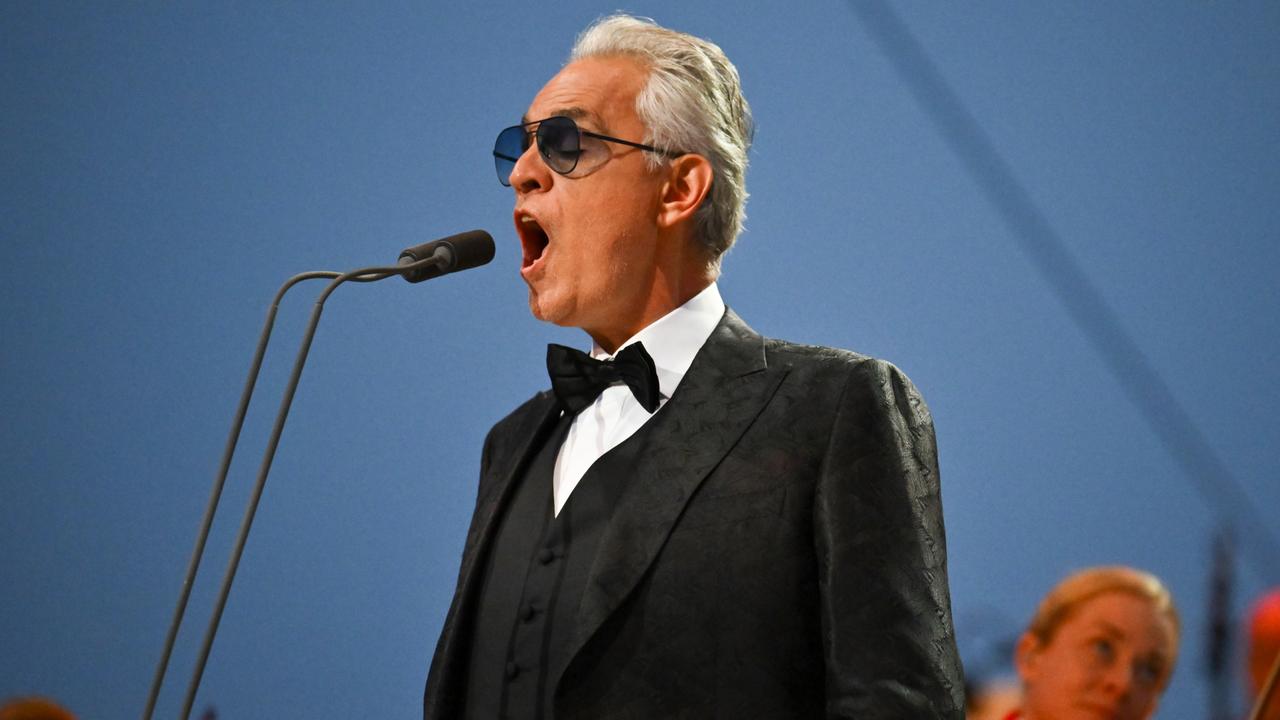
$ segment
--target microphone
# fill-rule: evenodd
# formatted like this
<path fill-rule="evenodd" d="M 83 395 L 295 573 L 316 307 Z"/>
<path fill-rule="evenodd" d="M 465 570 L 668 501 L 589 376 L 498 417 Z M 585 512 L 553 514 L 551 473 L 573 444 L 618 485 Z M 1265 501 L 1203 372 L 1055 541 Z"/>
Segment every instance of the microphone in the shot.
<path fill-rule="evenodd" d="M 416 283 L 453 272 L 469 269 L 489 263 L 495 256 L 495 246 L 491 235 L 483 230 L 472 230 L 405 249 L 399 256 L 398 265 L 404 266 L 435 258 L 435 266 L 429 264 L 401 274 L 407 282 Z"/>
<path fill-rule="evenodd" d="M 473 230 L 409 248 L 401 253 L 397 265 L 369 267 L 342 273 L 330 271 L 312 271 L 295 275 L 282 285 L 270 306 L 231 431 L 198 535 L 177 606 L 155 674 L 143 718 L 148 720 L 152 717 L 203 554 L 229 469 L 272 331 L 278 307 L 284 294 L 300 281 L 326 278 L 331 281 L 316 301 L 269 439 L 253 492 L 245 512 L 241 525 L 194 669 L 180 718 L 189 718 L 211 649 L 288 414 L 326 300 L 338 286 L 348 281 L 367 283 L 398 275 L 413 283 L 486 264 L 494 258 L 495 249 L 492 237 L 484 230 Z"/>

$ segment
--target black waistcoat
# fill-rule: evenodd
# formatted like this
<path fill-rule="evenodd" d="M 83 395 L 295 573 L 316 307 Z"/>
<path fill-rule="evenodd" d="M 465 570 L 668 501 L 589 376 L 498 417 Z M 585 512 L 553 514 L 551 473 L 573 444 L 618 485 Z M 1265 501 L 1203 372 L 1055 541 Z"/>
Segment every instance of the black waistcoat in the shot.
<path fill-rule="evenodd" d="M 488 720 L 496 718 L 551 720 L 555 678 L 551 674 L 566 661 L 580 600 L 601 538 L 643 446 L 648 424 L 597 460 L 575 488 L 558 516 L 553 516 L 552 480 L 556 459 L 571 422 L 567 416 L 561 419 L 530 463 L 506 505 L 486 561 L 484 579 L 476 604 L 466 695 L 466 718 Z"/>

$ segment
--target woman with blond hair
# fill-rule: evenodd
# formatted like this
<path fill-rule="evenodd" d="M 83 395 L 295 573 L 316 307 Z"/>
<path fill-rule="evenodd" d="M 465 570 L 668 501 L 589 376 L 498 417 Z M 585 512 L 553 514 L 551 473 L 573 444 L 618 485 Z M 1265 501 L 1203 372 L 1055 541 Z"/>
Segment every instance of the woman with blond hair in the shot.
<path fill-rule="evenodd" d="M 1023 686 L 1022 707 L 1008 717 L 1023 720 L 1073 720 L 1077 719 L 1140 720 L 1151 717 L 1174 669 L 1179 641 L 1179 619 L 1170 593 L 1154 575 L 1128 567 L 1113 566 L 1085 569 L 1066 578 L 1045 596 L 1015 650 L 1015 664 Z"/>

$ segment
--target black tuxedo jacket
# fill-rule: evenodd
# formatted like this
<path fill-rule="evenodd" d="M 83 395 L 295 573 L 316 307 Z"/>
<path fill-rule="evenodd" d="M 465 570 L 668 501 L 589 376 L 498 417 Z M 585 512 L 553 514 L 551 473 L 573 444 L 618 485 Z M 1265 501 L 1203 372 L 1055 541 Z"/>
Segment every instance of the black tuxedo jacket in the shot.
<path fill-rule="evenodd" d="M 934 433 L 928 410 L 910 381 L 891 364 L 846 351 L 764 339 L 728 310 L 668 402 L 642 429 L 647 444 L 599 546 L 571 639 L 570 658 L 553 672 L 556 718 L 959 718 L 963 717 L 962 672 L 953 636 Z M 536 448 L 534 438 L 560 414 L 551 392 L 541 392 L 496 425 L 485 441 L 477 503 L 463 553 L 457 588 L 434 655 L 425 693 L 426 718 L 461 718 L 476 593 L 500 512 Z"/>

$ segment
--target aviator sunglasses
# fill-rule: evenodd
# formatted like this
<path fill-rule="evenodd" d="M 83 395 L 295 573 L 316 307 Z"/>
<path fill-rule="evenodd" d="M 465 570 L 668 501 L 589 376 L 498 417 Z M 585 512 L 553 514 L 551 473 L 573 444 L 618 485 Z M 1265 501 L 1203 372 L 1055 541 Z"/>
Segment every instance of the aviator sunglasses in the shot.
<path fill-rule="evenodd" d="M 575 169 L 582 152 L 582 136 L 637 148 L 669 157 L 677 157 L 685 153 L 674 153 L 646 145 L 583 130 L 568 116 L 554 116 L 538 121 L 533 121 L 505 128 L 497 136 L 493 152 L 498 179 L 502 185 L 510 187 L 509 177 L 517 161 L 529 147 L 531 134 L 535 137 L 539 153 L 546 165 L 558 174 L 567 175 Z M 537 125 L 536 130 L 532 134 L 527 128 Z"/>

